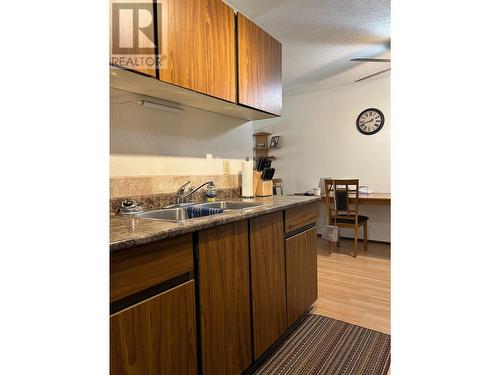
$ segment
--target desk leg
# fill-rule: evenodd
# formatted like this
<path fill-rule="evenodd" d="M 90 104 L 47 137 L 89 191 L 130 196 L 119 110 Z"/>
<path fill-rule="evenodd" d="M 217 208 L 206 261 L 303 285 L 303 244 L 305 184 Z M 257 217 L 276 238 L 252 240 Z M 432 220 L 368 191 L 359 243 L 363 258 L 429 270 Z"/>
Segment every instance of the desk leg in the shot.
<path fill-rule="evenodd" d="M 364 250 L 367 251 L 368 247 L 367 236 L 367 221 L 365 221 L 365 223 L 363 227 L 364 246 Z"/>
<path fill-rule="evenodd" d="M 357 257 L 358 241 L 358 226 L 355 225 L 354 228 L 354 255 L 355 259 Z"/>

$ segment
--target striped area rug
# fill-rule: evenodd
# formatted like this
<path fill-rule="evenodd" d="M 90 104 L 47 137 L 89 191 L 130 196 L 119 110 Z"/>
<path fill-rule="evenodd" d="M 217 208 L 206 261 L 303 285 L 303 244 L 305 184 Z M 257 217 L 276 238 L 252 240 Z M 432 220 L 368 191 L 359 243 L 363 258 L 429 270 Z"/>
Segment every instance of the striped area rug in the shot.
<path fill-rule="evenodd" d="M 282 345 L 254 374 L 355 374 L 372 375 L 387 374 L 390 364 L 390 335 L 311 313 L 297 329 Z"/>

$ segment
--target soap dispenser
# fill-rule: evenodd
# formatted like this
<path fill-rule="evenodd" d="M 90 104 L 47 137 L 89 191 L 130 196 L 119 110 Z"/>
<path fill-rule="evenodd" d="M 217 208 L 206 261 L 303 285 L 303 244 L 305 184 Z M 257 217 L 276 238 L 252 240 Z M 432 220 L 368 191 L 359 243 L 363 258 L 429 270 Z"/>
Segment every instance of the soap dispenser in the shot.
<path fill-rule="evenodd" d="M 208 184 L 205 193 L 207 198 L 207 202 L 215 202 L 216 200 L 216 188 L 214 183 L 210 183 L 212 184 Z"/>

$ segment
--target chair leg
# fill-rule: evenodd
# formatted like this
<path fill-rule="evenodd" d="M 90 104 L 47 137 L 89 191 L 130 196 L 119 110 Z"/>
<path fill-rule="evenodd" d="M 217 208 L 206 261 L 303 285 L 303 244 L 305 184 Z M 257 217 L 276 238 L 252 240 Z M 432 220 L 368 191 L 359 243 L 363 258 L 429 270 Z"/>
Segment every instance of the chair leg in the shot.
<path fill-rule="evenodd" d="M 366 221 L 363 227 L 363 231 L 364 245 L 364 251 L 366 251 L 368 250 L 367 233 L 367 223 Z"/>
<path fill-rule="evenodd" d="M 332 252 L 332 249 L 333 245 L 332 241 L 328 241 L 328 250 L 329 256 Z"/>
<path fill-rule="evenodd" d="M 354 258 L 358 257 L 357 256 L 357 250 L 358 234 L 358 226 L 355 226 L 354 229 Z"/>

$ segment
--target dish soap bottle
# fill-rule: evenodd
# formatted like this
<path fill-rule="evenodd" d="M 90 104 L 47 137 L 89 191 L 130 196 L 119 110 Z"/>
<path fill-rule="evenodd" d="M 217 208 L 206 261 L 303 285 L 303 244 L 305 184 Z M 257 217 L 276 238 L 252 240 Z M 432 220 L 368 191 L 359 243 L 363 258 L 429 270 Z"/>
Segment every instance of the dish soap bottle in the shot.
<path fill-rule="evenodd" d="M 214 183 L 207 185 L 207 188 L 205 192 L 207 198 L 207 202 L 215 202 L 216 198 L 216 188 Z"/>

